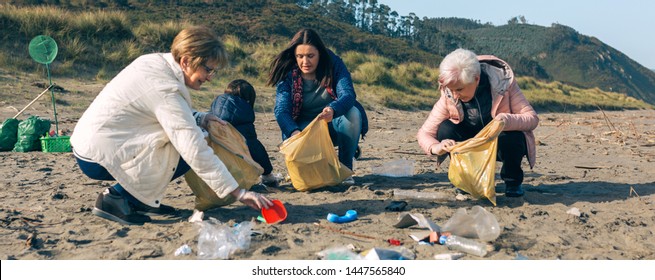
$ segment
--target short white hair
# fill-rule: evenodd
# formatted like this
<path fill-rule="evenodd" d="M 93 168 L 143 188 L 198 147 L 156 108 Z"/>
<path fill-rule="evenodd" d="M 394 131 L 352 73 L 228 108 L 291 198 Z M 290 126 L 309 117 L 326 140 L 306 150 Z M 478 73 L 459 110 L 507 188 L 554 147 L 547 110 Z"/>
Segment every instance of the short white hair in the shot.
<path fill-rule="evenodd" d="M 439 83 L 444 86 L 454 82 L 461 82 L 465 84 L 469 84 L 474 82 L 476 77 L 479 77 L 480 73 L 480 65 L 476 54 L 469 50 L 459 48 L 446 56 L 440 64 L 439 68 L 440 72 L 439 77 Z"/>

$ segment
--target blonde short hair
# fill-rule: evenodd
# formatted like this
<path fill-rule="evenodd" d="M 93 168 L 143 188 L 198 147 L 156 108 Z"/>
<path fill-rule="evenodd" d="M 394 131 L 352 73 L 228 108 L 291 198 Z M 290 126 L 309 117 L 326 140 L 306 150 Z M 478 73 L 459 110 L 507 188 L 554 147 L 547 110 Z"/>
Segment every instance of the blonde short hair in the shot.
<path fill-rule="evenodd" d="M 228 56 L 224 46 L 216 33 L 212 30 L 204 26 L 193 26 L 184 29 L 177 34 L 172 43 L 171 48 L 171 52 L 176 62 L 180 63 L 182 57 L 187 56 L 191 58 L 190 66 L 196 69 L 201 65 L 211 61 L 213 62 L 217 62 L 219 66 L 224 67 L 228 62 Z"/>
<path fill-rule="evenodd" d="M 480 65 L 476 54 L 472 51 L 460 48 L 452 52 L 445 57 L 440 64 L 439 68 L 440 72 L 439 77 L 439 84 L 444 86 L 454 82 L 460 82 L 467 84 L 474 82 L 476 77 L 479 77 L 480 73 Z"/>

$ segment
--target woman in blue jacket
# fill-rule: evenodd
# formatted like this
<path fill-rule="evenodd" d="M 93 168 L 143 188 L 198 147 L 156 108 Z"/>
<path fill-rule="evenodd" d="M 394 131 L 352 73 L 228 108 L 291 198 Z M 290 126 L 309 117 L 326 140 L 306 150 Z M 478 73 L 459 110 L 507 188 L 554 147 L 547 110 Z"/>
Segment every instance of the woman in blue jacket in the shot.
<path fill-rule="evenodd" d="M 330 135 L 333 142 L 339 149 L 339 161 L 352 170 L 354 157 L 360 137 L 364 137 L 368 129 L 366 113 L 361 105 L 357 100 L 350 74 L 342 60 L 335 54 L 327 49 L 315 30 L 304 28 L 296 33 L 286 48 L 274 58 L 271 64 L 268 85 L 277 87 L 276 93 L 275 116 L 282 132 L 283 141 L 300 132 L 315 118 L 325 119 L 329 124 Z M 342 182 L 347 185 L 354 185 L 354 179 L 350 177 Z"/>
<path fill-rule="evenodd" d="M 211 105 L 211 113 L 228 122 L 234 126 L 244 137 L 252 158 L 264 169 L 261 179 L 263 184 L 276 184 L 277 180 L 272 173 L 273 168 L 267 152 L 262 143 L 257 139 L 257 135 L 254 124 L 255 118 L 254 106 L 256 97 L 256 92 L 252 85 L 246 81 L 241 79 L 237 79 L 229 83 L 224 93 L 216 97 Z"/>

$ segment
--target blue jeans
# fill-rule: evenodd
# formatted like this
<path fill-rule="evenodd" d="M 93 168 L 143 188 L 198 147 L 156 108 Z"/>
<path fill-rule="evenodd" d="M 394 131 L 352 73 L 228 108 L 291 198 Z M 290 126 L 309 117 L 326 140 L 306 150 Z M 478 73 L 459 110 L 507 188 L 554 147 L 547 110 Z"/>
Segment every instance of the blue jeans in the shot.
<path fill-rule="evenodd" d="M 338 155 L 339 161 L 350 169 L 353 170 L 353 160 L 361 134 L 362 124 L 362 118 L 360 112 L 354 105 L 347 113 L 339 117 L 333 119 L 328 125 L 330 135 L 333 145 L 337 146 L 339 150 Z M 312 120 L 302 121 L 297 124 L 302 131 L 307 127 Z"/>
<path fill-rule="evenodd" d="M 97 163 L 88 161 L 81 159 L 76 156 L 77 163 L 80 167 L 81 171 L 91 179 L 109 181 L 116 181 L 115 179 L 104 167 Z M 130 202 L 135 205 L 142 206 L 147 206 L 134 197 L 128 192 L 118 183 L 111 187 L 119 193 Z M 190 170 L 189 165 L 180 157 L 178 164 L 171 181 L 183 175 Z"/>

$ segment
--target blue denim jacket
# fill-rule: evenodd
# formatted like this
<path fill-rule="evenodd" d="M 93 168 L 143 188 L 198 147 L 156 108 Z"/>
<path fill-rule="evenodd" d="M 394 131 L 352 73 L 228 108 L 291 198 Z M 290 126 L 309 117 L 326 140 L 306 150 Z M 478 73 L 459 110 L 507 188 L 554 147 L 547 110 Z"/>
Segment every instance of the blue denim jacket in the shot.
<path fill-rule="evenodd" d="M 328 105 L 334 110 L 334 118 L 340 117 L 350 110 L 354 106 L 359 109 L 362 117 L 362 127 L 361 134 L 363 139 L 368 129 L 368 121 L 366 113 L 363 107 L 356 99 L 356 95 L 350 74 L 341 58 L 328 49 L 333 65 L 333 71 L 335 88 L 334 88 L 337 98 Z M 299 130 L 299 126 L 294 120 L 292 116 L 293 103 L 292 84 L 292 70 L 287 74 L 286 78 L 277 84 L 275 109 L 274 110 L 275 116 L 283 135 L 283 138 L 288 138 L 294 130 Z"/>
<path fill-rule="evenodd" d="M 223 94 L 216 97 L 212 103 L 210 112 L 233 125 L 246 139 L 256 139 L 257 136 L 254 124 L 255 118 L 255 113 L 251 106 L 242 98 L 237 96 L 227 94 Z"/>

